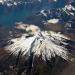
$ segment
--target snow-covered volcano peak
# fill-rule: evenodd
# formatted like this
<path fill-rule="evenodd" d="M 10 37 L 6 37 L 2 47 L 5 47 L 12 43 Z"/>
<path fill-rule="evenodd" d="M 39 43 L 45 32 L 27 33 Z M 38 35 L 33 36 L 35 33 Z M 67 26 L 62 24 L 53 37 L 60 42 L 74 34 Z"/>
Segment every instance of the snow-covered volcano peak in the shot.
<path fill-rule="evenodd" d="M 28 30 L 27 33 L 23 34 L 21 37 L 9 40 L 11 43 L 12 41 L 12 43 L 5 47 L 6 51 L 13 54 L 14 55 L 18 55 L 19 51 L 20 52 L 22 53 L 22 57 L 24 57 L 24 59 L 25 59 L 31 56 L 32 53 L 34 58 L 35 57 L 37 57 L 35 56 L 40 57 L 41 55 L 41 57 L 44 61 L 49 60 L 51 60 L 52 57 L 54 57 L 58 56 L 66 60 L 72 60 L 69 58 L 70 54 L 67 48 L 65 47 L 69 44 L 65 41 L 69 40 L 70 40 L 70 39 L 63 35 L 59 33 L 56 33 L 52 31 L 41 31 L 39 28 L 39 31 L 34 31 L 37 33 L 34 33 L 33 30 L 36 30 L 36 26 L 34 26 L 34 29 L 31 28 L 28 33 Z M 33 32 L 34 34 L 31 33 Z"/>

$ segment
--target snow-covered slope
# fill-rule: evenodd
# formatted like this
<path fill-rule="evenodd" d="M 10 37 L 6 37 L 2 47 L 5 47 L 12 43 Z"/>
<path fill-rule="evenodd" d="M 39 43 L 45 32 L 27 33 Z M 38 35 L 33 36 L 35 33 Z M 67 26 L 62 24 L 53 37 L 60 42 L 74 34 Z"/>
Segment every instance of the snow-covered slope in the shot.
<path fill-rule="evenodd" d="M 72 60 L 71 55 L 66 47 L 66 46 L 70 45 L 65 41 L 69 40 L 70 40 L 70 39 L 63 35 L 59 33 L 56 33 L 52 31 L 41 31 L 39 27 L 31 25 L 25 28 L 27 32 L 27 35 L 26 33 L 21 36 L 21 37 L 9 40 L 11 43 L 12 41 L 12 43 L 5 47 L 6 51 L 9 53 L 17 56 L 19 53 L 20 51 L 22 54 L 21 58 L 22 57 L 25 59 L 29 58 L 31 55 L 32 53 L 34 58 L 35 57 L 37 56 L 38 57 L 42 56 L 41 57 L 44 61 L 49 60 L 51 60 L 51 58 L 58 56 L 68 61 L 73 61 L 73 58 Z"/>
<path fill-rule="evenodd" d="M 65 1 L 67 0 L 60 1 L 62 0 L 0 0 L 0 2 L 2 5 L 6 4 L 8 6 L 16 5 L 21 4 L 32 4 L 36 2 L 40 2 L 39 3 L 50 5 L 48 4 L 55 4 L 56 3 L 60 5 L 62 2 L 64 3 L 70 0 Z"/>

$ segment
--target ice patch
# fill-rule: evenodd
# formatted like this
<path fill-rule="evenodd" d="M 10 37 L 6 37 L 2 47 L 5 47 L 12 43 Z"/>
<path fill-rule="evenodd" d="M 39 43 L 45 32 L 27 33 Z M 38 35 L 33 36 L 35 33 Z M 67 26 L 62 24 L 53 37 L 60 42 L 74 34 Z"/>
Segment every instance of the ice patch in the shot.
<path fill-rule="evenodd" d="M 57 24 L 59 21 L 59 19 L 52 19 L 48 20 L 48 23 Z"/>

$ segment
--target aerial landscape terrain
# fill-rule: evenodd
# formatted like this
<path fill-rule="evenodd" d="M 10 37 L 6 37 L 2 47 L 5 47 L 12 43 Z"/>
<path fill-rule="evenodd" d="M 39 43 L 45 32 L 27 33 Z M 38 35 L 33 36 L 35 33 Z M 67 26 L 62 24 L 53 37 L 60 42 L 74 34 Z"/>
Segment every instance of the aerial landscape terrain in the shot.
<path fill-rule="evenodd" d="M 75 75 L 75 0 L 0 0 L 0 75 Z"/>

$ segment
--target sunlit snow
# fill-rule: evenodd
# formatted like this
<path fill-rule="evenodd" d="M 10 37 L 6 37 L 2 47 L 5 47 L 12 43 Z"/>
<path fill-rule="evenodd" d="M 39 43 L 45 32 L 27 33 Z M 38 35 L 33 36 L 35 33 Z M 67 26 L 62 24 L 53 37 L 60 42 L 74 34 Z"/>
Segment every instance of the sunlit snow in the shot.
<path fill-rule="evenodd" d="M 57 24 L 59 21 L 59 19 L 52 19 L 48 20 L 48 23 Z"/>
<path fill-rule="evenodd" d="M 32 52 L 35 58 L 36 55 L 37 57 L 41 56 L 42 59 L 46 61 L 46 59 L 49 60 L 53 57 L 57 56 L 56 55 L 66 60 L 70 59 L 69 58 L 70 53 L 68 52 L 67 48 L 64 47 L 68 45 L 68 43 L 66 43 L 66 40 L 70 40 L 70 39 L 60 33 L 56 33 L 52 31 L 44 31 L 40 30 L 40 28 L 36 26 L 30 25 L 32 26 L 28 26 L 26 29 L 28 28 L 27 33 L 23 34 L 21 37 L 9 40 L 11 42 L 13 42 L 4 48 L 6 49 L 6 50 L 11 53 L 15 55 L 17 55 L 19 52 L 20 50 L 23 54 L 22 53 L 23 58 L 25 55 L 29 57 L 31 54 Z"/>

